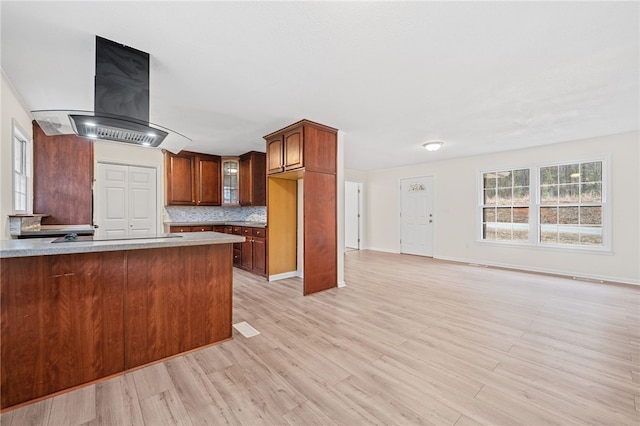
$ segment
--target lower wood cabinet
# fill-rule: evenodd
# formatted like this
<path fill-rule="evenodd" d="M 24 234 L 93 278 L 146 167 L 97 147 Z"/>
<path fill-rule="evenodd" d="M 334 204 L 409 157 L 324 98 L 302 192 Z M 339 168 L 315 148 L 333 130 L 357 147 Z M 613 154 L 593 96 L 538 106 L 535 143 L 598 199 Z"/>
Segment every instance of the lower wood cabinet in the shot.
<path fill-rule="evenodd" d="M 215 225 L 213 226 L 170 226 L 170 232 L 183 232 L 212 231 L 244 236 L 246 241 L 243 243 L 233 243 L 233 266 L 243 269 L 262 276 L 266 276 L 267 272 L 267 249 L 266 228 L 245 227 L 228 225 Z"/>
<path fill-rule="evenodd" d="M 242 233 L 246 239 L 244 243 L 242 243 L 242 257 L 241 268 L 262 276 L 266 276 L 266 230 L 262 228 L 242 227 Z"/>
<path fill-rule="evenodd" d="M 204 226 L 170 226 L 170 232 L 172 233 L 195 232 L 204 232 L 213 231 L 215 227 L 207 225 L 206 225 Z"/>
<path fill-rule="evenodd" d="M 0 332 L 0 408 L 5 408 L 76 386 L 231 337 L 232 305 L 232 244 L 213 244 L 208 245 L 107 252 L 40 256 L 0 259 L 0 313 L 2 326 Z"/>
<path fill-rule="evenodd" d="M 0 259 L 0 280 L 1 342 L 1 407 L 4 408 L 83 383 L 89 382 L 124 370 L 124 311 L 125 257 L 123 251 L 79 254 Z"/>

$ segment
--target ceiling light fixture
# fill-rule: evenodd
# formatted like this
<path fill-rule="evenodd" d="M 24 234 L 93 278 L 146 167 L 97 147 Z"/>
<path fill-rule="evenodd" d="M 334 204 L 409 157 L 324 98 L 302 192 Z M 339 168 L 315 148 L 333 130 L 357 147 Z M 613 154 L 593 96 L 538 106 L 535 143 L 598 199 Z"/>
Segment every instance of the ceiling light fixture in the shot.
<path fill-rule="evenodd" d="M 431 151 L 436 151 L 440 149 L 442 147 L 443 143 L 444 142 L 435 141 L 433 142 L 429 142 L 422 145 L 426 150 Z"/>

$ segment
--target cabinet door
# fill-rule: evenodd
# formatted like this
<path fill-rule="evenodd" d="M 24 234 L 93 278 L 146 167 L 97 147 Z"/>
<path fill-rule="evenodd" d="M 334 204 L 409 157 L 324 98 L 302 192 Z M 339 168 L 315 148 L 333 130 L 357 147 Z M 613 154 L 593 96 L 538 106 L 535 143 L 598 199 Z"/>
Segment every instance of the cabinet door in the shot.
<path fill-rule="evenodd" d="M 303 167 L 303 127 L 298 127 L 284 134 L 284 171 L 291 170 Z"/>
<path fill-rule="evenodd" d="M 166 201 L 167 205 L 196 205 L 195 192 L 195 156 L 187 154 L 166 154 L 166 159 L 165 163 L 166 171 Z"/>
<path fill-rule="evenodd" d="M 221 169 L 221 161 L 219 156 L 197 156 L 197 186 L 198 190 L 197 195 L 197 205 L 210 206 L 217 206 L 221 205 L 221 187 L 220 183 Z"/>
<path fill-rule="evenodd" d="M 251 270 L 253 266 L 253 247 L 252 228 L 246 227 L 242 227 L 242 235 L 245 236 L 245 242 L 242 243 L 242 260 L 241 264 L 244 269 Z"/>
<path fill-rule="evenodd" d="M 266 241 L 264 237 L 253 236 L 253 264 L 252 271 L 257 274 L 264 275 L 266 274 Z"/>
<path fill-rule="evenodd" d="M 281 135 L 271 139 L 267 141 L 267 173 L 269 174 L 278 173 L 283 171 L 283 140 Z"/>
<path fill-rule="evenodd" d="M 239 205 L 253 205 L 253 199 L 252 195 L 253 189 L 252 159 L 250 155 L 245 156 L 241 156 L 239 162 Z"/>

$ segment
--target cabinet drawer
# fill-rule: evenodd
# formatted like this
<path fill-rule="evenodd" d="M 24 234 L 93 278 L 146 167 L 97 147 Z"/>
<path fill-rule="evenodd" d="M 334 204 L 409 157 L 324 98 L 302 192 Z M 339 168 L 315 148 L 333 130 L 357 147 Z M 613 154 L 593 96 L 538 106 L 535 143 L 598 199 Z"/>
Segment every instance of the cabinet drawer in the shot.
<path fill-rule="evenodd" d="M 242 230 L 242 235 L 247 236 L 251 236 L 252 234 L 252 228 L 248 227 L 243 227 Z"/>
<path fill-rule="evenodd" d="M 230 233 L 237 235 L 243 235 L 242 227 L 238 226 L 233 226 L 232 228 L 232 232 Z"/>
<path fill-rule="evenodd" d="M 252 233 L 253 236 L 260 237 L 265 237 L 266 235 L 266 230 L 262 228 L 252 228 L 253 232 Z"/>
<path fill-rule="evenodd" d="M 194 226 L 190 228 L 192 232 L 204 232 L 213 231 L 213 226 Z"/>
<path fill-rule="evenodd" d="M 187 226 L 170 226 L 170 233 L 174 233 L 191 232 L 191 227 Z"/>

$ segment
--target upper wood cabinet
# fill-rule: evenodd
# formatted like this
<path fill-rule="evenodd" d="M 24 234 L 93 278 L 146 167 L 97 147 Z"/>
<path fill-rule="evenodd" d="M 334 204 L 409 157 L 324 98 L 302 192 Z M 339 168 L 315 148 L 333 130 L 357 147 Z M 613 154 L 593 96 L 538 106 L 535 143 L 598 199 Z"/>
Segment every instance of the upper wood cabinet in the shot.
<path fill-rule="evenodd" d="M 216 206 L 221 204 L 221 160 L 219 156 L 200 154 L 181 150 L 179 154 L 165 153 L 166 193 L 166 205 L 191 205 Z"/>
<path fill-rule="evenodd" d="M 302 169 L 312 171 L 328 173 L 336 173 L 337 165 L 336 166 L 337 146 L 335 142 L 337 130 L 305 119 L 292 125 L 265 136 L 267 151 L 267 169 L 268 175 Z"/>
<path fill-rule="evenodd" d="M 165 153 L 166 192 L 166 205 L 195 205 L 195 156 L 188 153 L 181 153 L 177 154 Z"/>
<path fill-rule="evenodd" d="M 221 157 L 212 155 L 196 154 L 196 205 L 207 206 L 217 206 L 221 205 L 221 184 L 220 180 L 221 174 Z"/>
<path fill-rule="evenodd" d="M 266 206 L 266 154 L 261 152 L 251 151 L 240 156 L 239 165 L 239 203 L 243 206 Z"/>

